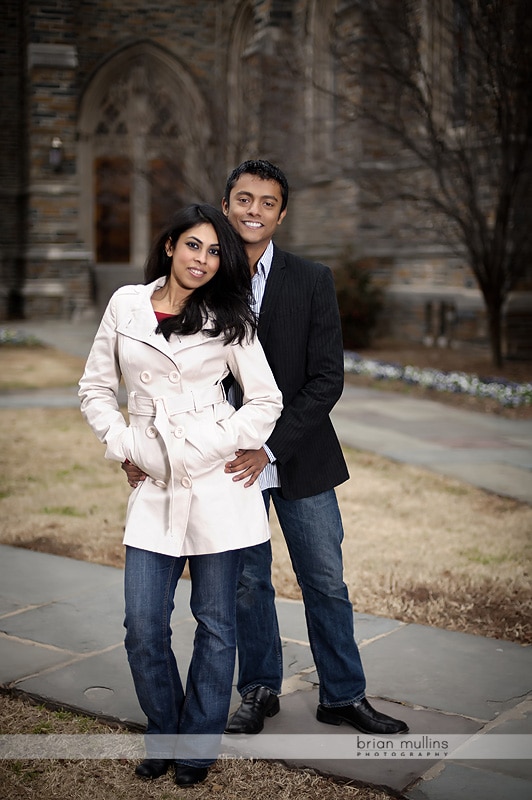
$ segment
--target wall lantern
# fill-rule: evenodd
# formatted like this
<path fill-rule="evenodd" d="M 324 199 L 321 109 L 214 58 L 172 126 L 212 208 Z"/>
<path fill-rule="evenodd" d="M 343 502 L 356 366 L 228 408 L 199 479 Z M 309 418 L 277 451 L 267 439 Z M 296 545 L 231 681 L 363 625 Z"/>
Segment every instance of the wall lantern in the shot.
<path fill-rule="evenodd" d="M 56 172 L 60 172 L 63 160 L 63 143 L 60 137 L 55 136 L 52 138 L 51 145 L 49 151 L 49 166 Z"/>

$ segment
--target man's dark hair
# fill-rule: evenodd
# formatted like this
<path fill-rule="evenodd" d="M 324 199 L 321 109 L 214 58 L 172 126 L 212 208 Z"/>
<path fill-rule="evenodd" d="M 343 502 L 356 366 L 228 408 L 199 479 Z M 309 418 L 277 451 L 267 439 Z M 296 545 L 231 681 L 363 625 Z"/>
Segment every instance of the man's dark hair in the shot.
<path fill-rule="evenodd" d="M 281 189 L 282 200 L 280 214 L 287 207 L 289 191 L 288 180 L 280 168 L 265 160 L 249 160 L 242 163 L 231 172 L 227 180 L 224 195 L 224 199 L 227 205 L 229 205 L 230 193 L 238 179 L 244 174 L 249 174 L 254 175 L 263 180 L 272 180 L 278 183 Z"/>

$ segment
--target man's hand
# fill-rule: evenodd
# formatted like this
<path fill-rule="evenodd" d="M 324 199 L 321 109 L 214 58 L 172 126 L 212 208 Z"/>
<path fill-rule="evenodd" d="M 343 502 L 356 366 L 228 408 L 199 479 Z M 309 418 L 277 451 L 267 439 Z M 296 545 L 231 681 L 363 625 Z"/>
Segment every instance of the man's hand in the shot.
<path fill-rule="evenodd" d="M 127 479 L 129 484 L 132 488 L 136 488 L 138 485 L 138 483 L 144 481 L 147 476 L 142 470 L 127 460 L 121 464 L 121 468 L 126 472 Z"/>
<path fill-rule="evenodd" d="M 261 448 L 258 450 L 240 450 L 236 451 L 236 458 L 225 464 L 225 473 L 239 473 L 233 476 L 233 481 L 239 481 L 247 479 L 244 485 L 246 488 L 253 485 L 264 468 L 270 462 L 265 449 Z"/>

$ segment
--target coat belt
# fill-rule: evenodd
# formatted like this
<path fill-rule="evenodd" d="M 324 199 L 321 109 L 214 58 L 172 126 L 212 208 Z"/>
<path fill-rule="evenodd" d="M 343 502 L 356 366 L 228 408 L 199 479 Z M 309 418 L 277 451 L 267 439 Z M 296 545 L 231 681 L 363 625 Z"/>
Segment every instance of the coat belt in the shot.
<path fill-rule="evenodd" d="M 128 412 L 132 414 L 154 416 L 154 424 L 162 438 L 169 455 L 172 451 L 170 445 L 169 418 L 174 415 L 194 411 L 225 401 L 226 397 L 222 384 L 197 390 L 190 390 L 174 395 L 168 395 L 160 397 L 142 397 L 131 391 L 128 397 Z M 168 532 L 171 536 L 182 530 L 182 520 L 177 518 L 175 504 L 175 483 L 178 479 L 189 491 L 192 486 L 192 479 L 187 470 L 183 460 L 183 464 L 174 464 L 173 459 L 169 457 L 170 473 L 170 486 Z M 188 492 L 187 510 L 190 507 L 190 491 Z M 184 448 L 184 439 L 181 439 L 181 448 Z M 172 438 L 172 443 L 175 449 L 176 440 Z M 188 520 L 188 510 L 186 516 Z"/>
<path fill-rule="evenodd" d="M 166 395 L 162 397 L 144 397 L 132 392 L 128 395 L 128 412 L 134 414 L 152 416 L 156 413 L 157 409 L 163 406 L 168 416 L 194 411 L 198 411 L 205 407 L 225 401 L 226 397 L 222 383 L 217 385 L 197 390 L 190 390 L 174 395 Z"/>

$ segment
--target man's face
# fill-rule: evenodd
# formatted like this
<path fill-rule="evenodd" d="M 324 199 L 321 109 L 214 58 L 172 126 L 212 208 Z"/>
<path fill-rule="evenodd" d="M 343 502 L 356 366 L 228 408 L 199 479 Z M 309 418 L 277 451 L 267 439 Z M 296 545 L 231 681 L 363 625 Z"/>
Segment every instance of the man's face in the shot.
<path fill-rule="evenodd" d="M 230 193 L 229 204 L 222 200 L 222 209 L 229 221 L 242 238 L 245 244 L 257 249 L 266 248 L 276 229 L 282 222 L 286 214 L 286 208 L 281 213 L 282 197 L 280 185 L 275 180 L 264 180 L 255 175 L 244 173 L 239 177 Z"/>

